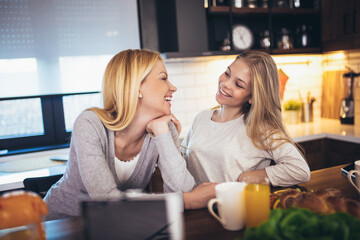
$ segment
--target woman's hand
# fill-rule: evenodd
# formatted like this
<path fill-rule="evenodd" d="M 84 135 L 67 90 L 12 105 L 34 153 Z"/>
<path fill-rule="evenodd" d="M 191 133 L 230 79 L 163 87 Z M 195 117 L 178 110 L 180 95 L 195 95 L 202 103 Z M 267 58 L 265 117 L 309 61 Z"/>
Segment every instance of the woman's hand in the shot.
<path fill-rule="evenodd" d="M 172 114 L 171 115 L 163 116 L 159 118 L 153 120 L 148 123 L 146 127 L 146 131 L 149 133 L 155 135 L 153 136 L 157 136 L 163 133 L 169 132 L 170 130 L 168 124 L 171 120 L 173 122 L 177 130 L 178 134 L 180 134 L 182 127 L 178 119 Z"/>
<path fill-rule="evenodd" d="M 183 193 L 184 208 L 187 209 L 196 209 L 203 208 L 207 207 L 208 201 L 216 196 L 215 189 L 215 185 L 216 187 L 217 183 L 210 183 L 206 182 L 208 183 L 203 183 L 198 186 L 195 188 L 190 192 Z"/>
<path fill-rule="evenodd" d="M 146 131 L 149 133 L 155 135 L 153 136 L 157 136 L 163 133 L 169 132 L 170 130 L 168 124 L 171 120 L 172 116 L 171 115 L 167 115 L 153 120 L 148 123 L 146 127 Z"/>
<path fill-rule="evenodd" d="M 264 177 L 268 177 L 266 172 L 265 169 L 261 169 L 252 171 L 246 172 L 242 172 L 244 173 L 240 174 L 237 180 L 239 182 L 245 181 L 243 180 L 246 179 L 247 176 L 253 176 Z"/>
<path fill-rule="evenodd" d="M 171 117 L 171 119 L 175 126 L 179 135 L 180 135 L 182 128 L 180 121 L 174 116 L 176 115 L 171 114 L 172 119 Z"/>

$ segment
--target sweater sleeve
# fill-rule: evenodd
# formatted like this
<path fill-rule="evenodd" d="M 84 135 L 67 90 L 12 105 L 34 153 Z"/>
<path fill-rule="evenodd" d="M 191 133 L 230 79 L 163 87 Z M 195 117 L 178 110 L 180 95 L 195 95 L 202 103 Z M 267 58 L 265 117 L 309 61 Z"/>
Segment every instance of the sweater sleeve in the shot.
<path fill-rule="evenodd" d="M 154 140 L 158 150 L 159 154 L 159 160 L 158 164 L 164 183 L 164 192 L 170 192 L 181 191 L 186 192 L 190 191 L 194 188 L 195 184 L 195 180 L 186 167 L 186 163 L 184 159 L 178 149 L 179 143 L 178 136 L 175 128 L 171 126 L 172 123 L 170 123 L 170 127 L 171 132 L 165 133 L 155 137 Z M 175 137 L 175 139 L 172 138 Z"/>
<path fill-rule="evenodd" d="M 310 170 L 307 163 L 303 157 L 295 147 L 290 143 L 286 143 L 275 149 L 272 153 L 272 157 L 276 164 L 277 165 L 266 167 L 265 170 L 273 186 L 279 186 L 286 187 L 310 181 Z"/>
<path fill-rule="evenodd" d="M 85 117 L 79 117 L 75 123 L 72 135 L 72 143 L 74 147 L 80 176 L 79 177 L 91 198 L 99 196 L 104 197 L 117 197 L 121 196 L 121 192 L 117 187 L 115 180 L 106 160 L 105 150 L 106 146 L 106 133 L 105 129 L 100 122 L 93 121 Z"/>

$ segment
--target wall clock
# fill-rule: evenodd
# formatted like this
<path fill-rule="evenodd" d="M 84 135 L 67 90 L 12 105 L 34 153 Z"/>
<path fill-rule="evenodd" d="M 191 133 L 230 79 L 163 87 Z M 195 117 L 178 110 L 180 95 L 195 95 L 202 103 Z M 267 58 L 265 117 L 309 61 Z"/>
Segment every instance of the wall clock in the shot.
<path fill-rule="evenodd" d="M 251 30 L 246 26 L 242 24 L 236 24 L 238 25 L 234 25 L 232 31 L 232 37 L 234 49 L 239 50 L 245 50 L 249 49 L 253 46 L 254 40 L 253 34 Z"/>

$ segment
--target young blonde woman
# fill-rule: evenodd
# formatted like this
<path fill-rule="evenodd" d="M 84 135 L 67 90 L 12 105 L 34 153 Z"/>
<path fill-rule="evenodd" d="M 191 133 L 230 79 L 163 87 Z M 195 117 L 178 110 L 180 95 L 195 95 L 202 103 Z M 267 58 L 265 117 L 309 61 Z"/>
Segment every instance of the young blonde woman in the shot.
<path fill-rule="evenodd" d="M 202 112 L 197 115 L 189 132 L 182 143 L 182 150 L 186 159 L 188 168 L 197 183 L 208 182 L 242 181 L 247 175 L 267 176 L 273 186 L 289 186 L 309 181 L 310 173 L 308 165 L 287 132 L 282 120 L 277 69 L 276 64 L 269 54 L 261 52 L 251 51 L 239 55 L 219 78 L 216 100 L 220 105 L 219 109 L 211 110 Z M 275 162 L 275 165 L 270 165 L 271 161 Z"/>
<path fill-rule="evenodd" d="M 195 184 L 194 179 L 187 169 L 186 164 L 179 151 L 178 133 L 181 129 L 181 125 L 171 113 L 171 104 L 172 94 L 176 91 L 176 87 L 169 82 L 167 72 L 162 59 L 159 53 L 147 50 L 126 50 L 115 55 L 107 65 L 103 80 L 103 108 L 92 108 L 85 111 L 75 121 L 71 140 L 69 161 L 65 174 L 48 192 L 45 198 L 49 208 L 48 219 L 53 219 L 79 215 L 79 203 L 83 198 L 102 197 L 120 197 L 123 191 L 130 189 L 144 189 L 147 185 L 157 163 L 161 171 L 164 182 L 164 192 L 179 192 L 183 197 L 185 209 L 205 207 L 209 199 L 215 197 L 214 184 L 210 183 L 203 184 L 193 190 Z"/>

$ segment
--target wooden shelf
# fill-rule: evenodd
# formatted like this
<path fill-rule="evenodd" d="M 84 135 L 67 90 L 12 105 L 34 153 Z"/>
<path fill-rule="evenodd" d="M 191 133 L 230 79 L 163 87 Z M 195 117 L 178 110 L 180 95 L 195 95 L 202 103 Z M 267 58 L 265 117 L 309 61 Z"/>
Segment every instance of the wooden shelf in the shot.
<path fill-rule="evenodd" d="M 162 53 L 162 56 L 166 59 L 186 58 L 195 57 L 217 56 L 233 55 L 237 55 L 243 52 L 239 50 L 233 50 L 231 51 L 217 51 L 195 52 L 168 52 Z M 273 55 L 280 54 L 292 54 L 313 53 L 320 53 L 321 51 L 320 46 L 319 48 L 313 47 L 315 48 L 296 48 L 288 50 L 278 49 L 273 49 L 273 50 L 272 54 L 269 49 L 252 49 L 250 50 L 266 52 Z"/>
<path fill-rule="evenodd" d="M 271 10 L 272 14 L 314 14 L 312 15 L 320 14 L 320 10 L 318 9 L 296 9 L 278 8 L 272 8 Z"/>
<path fill-rule="evenodd" d="M 314 47 L 312 48 L 296 48 L 287 50 L 281 49 L 273 49 L 272 55 L 273 54 L 287 54 L 308 53 L 319 53 L 321 52 L 321 48 L 319 47 Z"/>
<path fill-rule="evenodd" d="M 272 14 L 312 14 L 317 15 L 315 14 L 320 14 L 320 10 L 318 9 L 299 9 L 279 8 L 272 8 L 271 11 Z M 242 14 L 240 15 L 249 14 L 269 14 L 269 9 L 267 8 L 247 8 L 249 7 L 238 8 L 232 7 L 232 13 L 236 15 L 237 14 Z M 212 14 L 228 14 L 229 12 L 229 7 L 227 6 L 213 6 L 209 7 L 209 13 Z"/>

